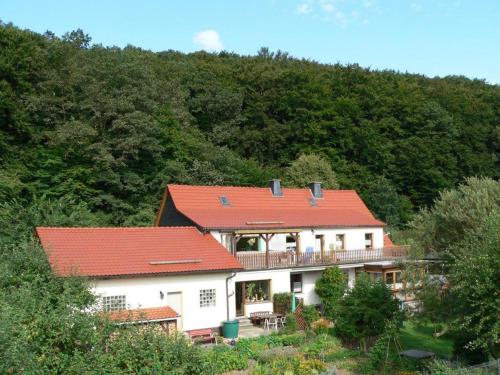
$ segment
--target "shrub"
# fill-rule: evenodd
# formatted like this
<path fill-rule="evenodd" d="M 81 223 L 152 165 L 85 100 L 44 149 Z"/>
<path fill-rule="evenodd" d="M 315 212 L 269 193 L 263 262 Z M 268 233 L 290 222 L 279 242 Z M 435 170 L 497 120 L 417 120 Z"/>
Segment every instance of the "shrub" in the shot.
<path fill-rule="evenodd" d="M 343 271 L 336 267 L 325 268 L 320 278 L 316 281 L 315 290 L 322 302 L 324 309 L 324 315 L 332 321 L 335 315 L 334 309 L 338 302 L 342 297 L 347 287 L 347 279 Z"/>
<path fill-rule="evenodd" d="M 273 295 L 274 311 L 281 314 L 286 314 L 290 313 L 292 305 L 292 293 L 285 292 L 283 293 L 276 293 Z"/>
<path fill-rule="evenodd" d="M 281 347 L 276 347 L 260 352 L 256 359 L 261 363 L 269 363 L 278 357 L 287 357 L 289 358 L 295 356 L 297 353 L 297 348 L 289 346 L 283 346 Z"/>
<path fill-rule="evenodd" d="M 318 374 L 326 369 L 325 363 L 315 359 L 309 360 L 305 359 L 303 356 L 297 355 L 292 357 L 278 357 L 267 363 L 258 363 L 250 374 L 255 375 L 281 375 L 285 374 L 302 375 Z"/>
<path fill-rule="evenodd" d="M 239 339 L 236 345 L 236 350 L 242 355 L 252 359 L 256 359 L 259 354 L 264 351 L 268 349 L 268 344 L 266 340 L 262 340 L 267 337 L 263 337 L 247 339 Z"/>
<path fill-rule="evenodd" d="M 319 319 L 320 316 L 319 313 L 313 305 L 307 305 L 302 308 L 302 315 L 304 319 L 306 329 L 310 329 L 313 322 L 314 322 Z"/>
<path fill-rule="evenodd" d="M 329 335 L 325 334 L 317 335 L 311 342 L 305 344 L 302 348 L 302 350 L 308 358 L 316 358 L 323 359 L 326 354 L 332 352 L 340 350 L 341 346 L 339 340 Z"/>
<path fill-rule="evenodd" d="M 344 339 L 358 341 L 363 351 L 367 351 L 367 339 L 371 337 L 375 337 L 383 333 L 385 329 L 385 322 L 389 320 L 393 321 L 397 324 L 401 324 L 402 316 L 400 311 L 398 302 L 384 283 L 380 281 L 376 282 L 371 281 L 363 272 L 358 279 L 354 287 L 339 301 L 336 311 L 335 330 L 338 336 Z"/>
<path fill-rule="evenodd" d="M 287 333 L 293 333 L 297 331 L 297 323 L 296 319 L 294 315 L 290 313 L 290 314 L 287 315 L 286 320 L 286 325 L 283 331 Z"/>
<path fill-rule="evenodd" d="M 304 335 L 300 333 L 296 333 L 292 334 L 282 335 L 279 337 L 281 338 L 281 342 L 283 346 L 291 346 L 298 347 L 303 344 L 304 340 Z"/>
<path fill-rule="evenodd" d="M 319 335 L 320 334 L 327 334 L 332 326 L 331 322 L 324 318 L 321 318 L 312 323 L 311 327 L 314 332 Z"/>
<path fill-rule="evenodd" d="M 248 366 L 248 357 L 242 354 L 238 351 L 231 347 L 220 345 L 222 346 L 217 346 L 207 351 L 206 356 L 207 363 L 210 369 L 210 373 L 215 374 L 219 374 L 235 370 L 245 370 Z"/>

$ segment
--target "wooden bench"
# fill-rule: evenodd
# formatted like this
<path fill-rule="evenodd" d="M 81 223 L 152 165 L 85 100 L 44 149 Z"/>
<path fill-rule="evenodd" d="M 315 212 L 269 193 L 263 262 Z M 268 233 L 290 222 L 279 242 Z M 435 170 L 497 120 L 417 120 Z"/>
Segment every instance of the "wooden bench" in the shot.
<path fill-rule="evenodd" d="M 187 333 L 193 342 L 194 343 L 209 343 L 213 342 L 217 345 L 217 339 L 218 333 L 216 329 L 211 328 L 208 328 L 204 329 L 192 330 Z"/>

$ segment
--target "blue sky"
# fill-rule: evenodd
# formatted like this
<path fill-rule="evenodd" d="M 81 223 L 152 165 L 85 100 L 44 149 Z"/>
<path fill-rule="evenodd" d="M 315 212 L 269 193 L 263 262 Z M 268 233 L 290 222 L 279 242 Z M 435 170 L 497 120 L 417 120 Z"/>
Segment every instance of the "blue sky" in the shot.
<path fill-rule="evenodd" d="M 491 83 L 500 84 L 500 0 L 285 0 L 170 1 L 90 0 L 85 1 L 21 0 L 14 1 L 0 0 L 0 20 L 39 32 L 50 30 L 59 35 L 80 27 L 93 38 L 93 42 L 109 46 L 124 46 L 130 44 L 155 51 L 173 49 L 188 52 L 204 49 L 214 51 L 222 49 L 242 54 L 255 54 L 261 46 L 266 46 L 273 50 L 282 49 L 294 56 L 307 58 L 325 63 L 355 63 L 375 69 L 390 69 L 434 76 L 455 74 L 484 79 Z"/>

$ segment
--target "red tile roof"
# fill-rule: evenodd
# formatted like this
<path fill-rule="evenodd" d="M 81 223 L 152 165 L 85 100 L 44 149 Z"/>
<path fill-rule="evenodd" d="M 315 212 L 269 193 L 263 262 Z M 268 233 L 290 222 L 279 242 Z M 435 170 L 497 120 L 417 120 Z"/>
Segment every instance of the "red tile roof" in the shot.
<path fill-rule="evenodd" d="M 388 233 L 384 233 L 383 241 L 384 247 L 385 248 L 389 247 L 393 247 L 395 246 L 390 237 Z"/>
<path fill-rule="evenodd" d="M 146 308 L 137 309 L 114 311 L 105 313 L 110 317 L 111 320 L 118 321 L 154 321 L 169 320 L 174 319 L 180 316 L 178 313 L 169 306 L 162 306 L 164 307 Z"/>
<path fill-rule="evenodd" d="M 287 228 L 320 227 L 347 227 L 380 226 L 386 225 L 375 218 L 358 195 L 355 190 L 323 190 L 323 198 L 315 200 L 316 206 L 312 206 L 310 202 L 312 195 L 309 189 L 283 188 L 283 197 L 273 197 L 270 188 L 212 186 L 168 185 L 165 192 L 164 203 L 169 194 L 175 205 L 176 209 L 202 228 L 211 229 Z M 225 196 L 229 202 L 229 206 L 223 206 L 220 202 L 220 196 Z M 162 213 L 161 211 L 157 220 L 158 225 Z"/>
<path fill-rule="evenodd" d="M 242 268 L 241 264 L 221 245 L 210 234 L 204 235 L 193 227 L 179 227 L 173 228 L 163 227 L 113 228 L 62 228 L 38 227 L 37 232 L 43 247 L 48 256 L 51 267 L 55 273 L 64 276 L 75 274 L 84 276 L 97 277 L 128 275 L 155 274 L 228 270 Z"/>

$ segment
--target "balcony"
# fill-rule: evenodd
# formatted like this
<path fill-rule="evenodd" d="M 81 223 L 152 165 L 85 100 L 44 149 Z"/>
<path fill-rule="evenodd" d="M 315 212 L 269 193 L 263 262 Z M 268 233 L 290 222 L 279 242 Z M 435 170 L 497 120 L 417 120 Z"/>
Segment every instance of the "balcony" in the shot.
<path fill-rule="evenodd" d="M 296 253 L 292 251 L 285 252 L 281 251 L 257 252 L 258 251 L 237 252 L 236 257 L 246 270 L 274 269 L 300 267 L 321 266 L 336 265 L 377 261 L 404 259 L 407 255 L 407 247 L 393 247 L 373 249 L 347 250 L 331 250 L 320 252 L 316 252 Z"/>

